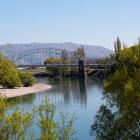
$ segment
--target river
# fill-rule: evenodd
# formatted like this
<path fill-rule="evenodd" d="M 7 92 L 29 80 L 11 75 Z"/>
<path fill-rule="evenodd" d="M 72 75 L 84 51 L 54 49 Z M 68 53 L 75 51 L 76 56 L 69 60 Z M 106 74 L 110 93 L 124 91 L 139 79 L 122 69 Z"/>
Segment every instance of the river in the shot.
<path fill-rule="evenodd" d="M 34 94 L 32 94 L 20 97 L 12 98 L 8 100 L 9 104 L 8 109 L 10 113 L 14 108 L 16 106 L 22 107 L 30 112 L 31 109 L 38 106 L 44 102 L 46 95 L 50 100 L 56 107 L 56 119 L 60 118 L 59 117 L 59 114 L 62 110 L 66 113 L 72 114 L 74 112 L 76 113 L 77 119 L 74 123 L 74 126 L 77 131 L 76 136 L 79 140 L 91 140 L 95 139 L 94 136 L 90 136 L 90 127 L 93 123 L 94 119 L 94 117 L 99 109 L 99 108 L 104 101 L 103 98 L 103 85 L 101 81 L 89 78 L 85 79 L 69 78 L 63 78 L 65 79 L 59 78 L 38 78 L 38 82 L 43 82 L 48 84 L 52 86 L 52 89 L 38 93 Z M 36 136 L 39 135 L 39 131 L 36 125 L 35 127 L 35 132 Z"/>

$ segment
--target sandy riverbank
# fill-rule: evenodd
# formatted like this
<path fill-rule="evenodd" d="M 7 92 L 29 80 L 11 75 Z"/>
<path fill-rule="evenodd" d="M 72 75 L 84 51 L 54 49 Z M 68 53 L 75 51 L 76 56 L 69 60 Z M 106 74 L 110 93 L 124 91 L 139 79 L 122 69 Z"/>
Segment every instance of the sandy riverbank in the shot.
<path fill-rule="evenodd" d="M 7 97 L 5 98 L 10 98 L 20 96 L 29 94 L 34 93 L 41 91 L 43 91 L 47 90 L 51 88 L 51 86 L 43 83 L 40 83 L 36 84 L 30 87 L 22 87 L 11 89 L 2 89 L 1 87 L 0 92 L 2 95 L 3 96 Z"/>

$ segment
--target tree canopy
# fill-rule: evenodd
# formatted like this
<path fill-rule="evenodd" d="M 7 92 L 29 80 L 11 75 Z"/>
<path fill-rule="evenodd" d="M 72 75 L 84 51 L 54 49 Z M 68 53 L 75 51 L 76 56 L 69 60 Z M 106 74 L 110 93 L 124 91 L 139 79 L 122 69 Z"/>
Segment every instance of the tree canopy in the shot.
<path fill-rule="evenodd" d="M 4 87 L 10 88 L 17 87 L 21 85 L 21 82 L 19 77 L 18 72 L 16 69 L 16 66 L 9 60 L 1 54 L 0 55 L 0 85 Z"/>
<path fill-rule="evenodd" d="M 5 88 L 11 88 L 18 87 L 22 85 L 27 86 L 32 86 L 34 83 L 35 79 L 32 74 L 19 72 L 17 69 L 15 64 L 7 58 L 1 54 L 0 55 L 0 86 L 3 86 Z"/>
<path fill-rule="evenodd" d="M 104 82 L 105 91 L 104 95 L 105 101 L 106 99 L 106 104 L 101 106 L 97 114 L 96 115 L 95 120 L 92 126 L 91 127 L 91 134 L 95 135 L 97 139 L 104 140 L 124 139 L 135 140 L 140 138 L 140 129 L 139 125 L 140 119 L 140 111 L 139 113 L 140 107 L 140 44 L 136 44 L 138 45 L 135 45 L 130 48 L 123 48 L 125 49 L 119 51 L 117 55 L 117 66 L 115 72 L 110 75 Z"/>

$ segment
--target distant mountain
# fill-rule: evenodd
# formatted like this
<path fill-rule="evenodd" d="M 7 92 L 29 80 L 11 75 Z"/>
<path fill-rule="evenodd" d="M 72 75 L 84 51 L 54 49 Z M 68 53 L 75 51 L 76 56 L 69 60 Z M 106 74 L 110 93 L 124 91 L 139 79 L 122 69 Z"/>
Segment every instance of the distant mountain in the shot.
<path fill-rule="evenodd" d="M 15 55 L 26 50 L 32 49 L 35 48 L 54 48 L 65 49 L 69 51 L 73 51 L 82 46 L 84 46 L 86 53 L 86 55 L 90 58 L 94 58 L 94 59 L 98 58 L 96 59 L 103 57 L 108 56 L 113 53 L 113 51 L 101 46 L 86 45 L 82 44 L 78 44 L 69 42 L 64 42 L 66 43 L 37 43 L 21 44 L 14 44 L 0 45 L 0 50 L 4 50 L 6 55 L 9 55 L 9 53 Z"/>

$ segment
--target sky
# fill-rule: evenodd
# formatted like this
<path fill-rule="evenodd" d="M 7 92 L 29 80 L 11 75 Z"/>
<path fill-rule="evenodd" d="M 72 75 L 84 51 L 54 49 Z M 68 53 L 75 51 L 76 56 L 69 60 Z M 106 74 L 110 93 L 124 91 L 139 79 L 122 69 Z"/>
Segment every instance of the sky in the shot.
<path fill-rule="evenodd" d="M 135 43 L 140 35 L 140 0 L 0 0 L 0 44 L 11 43 L 20 43 L 43 42 L 72 42 L 86 44 L 96 45 L 100 45 L 113 50 L 113 45 L 115 40 L 118 35 L 122 41 L 129 46 Z"/>

